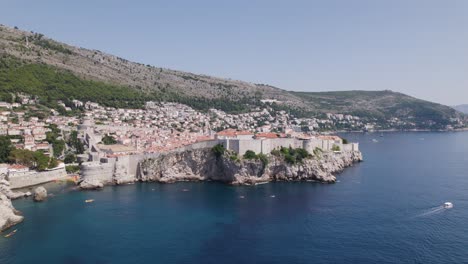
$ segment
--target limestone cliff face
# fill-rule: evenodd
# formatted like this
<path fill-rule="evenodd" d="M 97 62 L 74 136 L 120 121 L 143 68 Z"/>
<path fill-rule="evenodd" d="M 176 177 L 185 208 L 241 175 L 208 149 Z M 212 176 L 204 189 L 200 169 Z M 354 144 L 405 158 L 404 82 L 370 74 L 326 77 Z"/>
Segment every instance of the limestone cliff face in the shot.
<path fill-rule="evenodd" d="M 13 207 L 10 199 L 14 199 L 25 196 L 23 193 L 16 193 L 11 191 L 9 182 L 5 180 L 5 175 L 0 175 L 0 232 L 14 225 L 23 221 L 23 216 L 21 216 L 19 212 Z"/>
<path fill-rule="evenodd" d="M 209 180 L 225 182 L 232 184 L 247 185 L 275 181 L 314 181 L 327 182 L 331 183 L 336 181 L 335 174 L 352 165 L 356 162 L 362 161 L 362 154 L 358 152 L 326 153 L 319 157 L 309 158 L 300 163 L 294 164 L 287 164 L 282 157 L 269 156 L 266 166 L 261 160 L 231 160 L 228 155 L 216 157 L 210 149 L 200 149 L 162 155 L 156 158 L 144 160 L 140 165 L 140 172 L 137 178 L 142 181 L 153 181 L 169 183 L 179 181 L 195 181 Z"/>

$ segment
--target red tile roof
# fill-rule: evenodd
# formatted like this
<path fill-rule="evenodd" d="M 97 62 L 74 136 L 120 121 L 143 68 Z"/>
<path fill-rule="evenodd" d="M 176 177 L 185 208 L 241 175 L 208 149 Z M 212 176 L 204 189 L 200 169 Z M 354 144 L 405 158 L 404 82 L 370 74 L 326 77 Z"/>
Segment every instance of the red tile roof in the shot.
<path fill-rule="evenodd" d="M 10 164 L 8 168 L 11 169 L 19 170 L 22 169 L 28 169 L 28 167 L 20 164 L 12 164 L 11 166 Z"/>
<path fill-rule="evenodd" d="M 234 129 L 228 129 L 221 131 L 217 133 L 217 135 L 222 136 L 229 136 L 246 135 L 253 135 L 253 133 L 249 131 L 238 131 Z"/>
<path fill-rule="evenodd" d="M 319 139 L 326 140 L 332 140 L 336 141 L 339 140 L 343 140 L 339 137 L 337 136 L 333 136 L 329 135 L 327 136 L 321 135 L 323 136 L 318 136 Z"/>
<path fill-rule="evenodd" d="M 271 132 L 269 133 L 258 133 L 254 136 L 257 138 L 267 138 L 272 139 L 284 137 L 280 134 L 276 133 L 271 133 Z"/>

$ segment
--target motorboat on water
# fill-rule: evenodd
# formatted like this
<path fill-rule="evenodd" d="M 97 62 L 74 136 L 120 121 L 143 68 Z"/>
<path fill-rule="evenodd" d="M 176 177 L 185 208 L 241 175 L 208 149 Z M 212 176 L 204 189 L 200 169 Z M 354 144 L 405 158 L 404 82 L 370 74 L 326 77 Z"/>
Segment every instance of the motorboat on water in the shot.
<path fill-rule="evenodd" d="M 443 206 L 443 207 L 447 209 L 452 208 L 453 208 L 453 204 L 450 202 L 445 202 Z"/>
<path fill-rule="evenodd" d="M 378 141 L 378 140 L 374 138 L 373 140 L 372 138 L 372 142 L 377 143 Z"/>
<path fill-rule="evenodd" d="M 94 202 L 94 199 L 89 199 L 85 200 L 85 203 L 90 203 Z"/>

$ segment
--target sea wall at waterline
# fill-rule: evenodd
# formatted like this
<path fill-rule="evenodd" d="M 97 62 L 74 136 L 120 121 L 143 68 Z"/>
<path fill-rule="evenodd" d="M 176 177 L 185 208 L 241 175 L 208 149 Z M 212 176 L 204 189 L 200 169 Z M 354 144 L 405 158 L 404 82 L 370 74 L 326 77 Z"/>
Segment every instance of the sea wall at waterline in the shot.
<path fill-rule="evenodd" d="M 41 184 L 49 182 L 56 180 L 64 179 L 68 176 L 64 167 L 59 168 L 47 171 L 39 172 L 34 171 L 18 173 L 10 173 L 8 176 L 8 180 L 10 184 L 10 189 L 18 189 Z"/>

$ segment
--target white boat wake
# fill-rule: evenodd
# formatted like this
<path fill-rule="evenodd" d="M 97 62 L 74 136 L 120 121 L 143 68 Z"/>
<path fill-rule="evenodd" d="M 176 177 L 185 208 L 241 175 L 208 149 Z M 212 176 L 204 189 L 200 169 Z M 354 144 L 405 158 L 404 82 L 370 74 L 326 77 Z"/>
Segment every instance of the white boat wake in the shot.
<path fill-rule="evenodd" d="M 441 213 L 453 207 L 448 207 L 444 205 L 439 206 L 435 207 L 429 209 L 422 213 L 414 217 L 416 218 L 421 217 L 425 217 L 430 216 Z"/>

